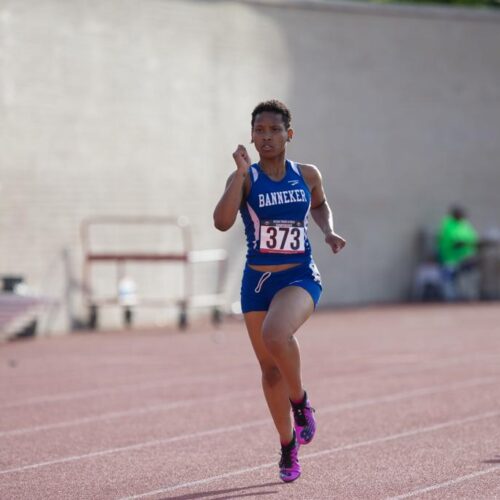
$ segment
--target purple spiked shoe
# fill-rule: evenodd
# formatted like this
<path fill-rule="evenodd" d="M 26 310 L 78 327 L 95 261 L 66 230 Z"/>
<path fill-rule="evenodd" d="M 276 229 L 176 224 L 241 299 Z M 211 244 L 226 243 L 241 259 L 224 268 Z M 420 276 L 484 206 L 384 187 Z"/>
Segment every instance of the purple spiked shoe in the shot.
<path fill-rule="evenodd" d="M 315 434 L 316 426 L 314 415 L 315 410 L 311 406 L 310 402 L 307 397 L 307 393 L 304 392 L 304 397 L 301 403 L 297 403 L 291 402 L 294 419 L 294 426 L 298 442 L 301 444 L 307 444 L 311 442 Z"/>
<path fill-rule="evenodd" d="M 299 443 L 298 443 L 295 432 L 292 440 L 289 444 L 281 446 L 281 459 L 279 463 L 280 475 L 280 479 L 285 482 L 291 482 L 297 479 L 301 473 L 301 467 L 298 458 Z"/>

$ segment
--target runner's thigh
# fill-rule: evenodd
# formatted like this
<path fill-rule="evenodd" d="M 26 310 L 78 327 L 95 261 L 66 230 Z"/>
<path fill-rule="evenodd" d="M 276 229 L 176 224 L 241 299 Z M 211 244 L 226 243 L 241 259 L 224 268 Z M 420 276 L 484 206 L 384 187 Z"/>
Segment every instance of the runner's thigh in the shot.
<path fill-rule="evenodd" d="M 270 335 L 278 337 L 289 337 L 294 334 L 303 323 L 310 317 L 314 310 L 314 303 L 309 293 L 301 287 L 295 286 L 287 286 L 276 293 L 271 302 L 270 307 L 264 320 L 262 327 L 263 335 L 268 336 Z"/>

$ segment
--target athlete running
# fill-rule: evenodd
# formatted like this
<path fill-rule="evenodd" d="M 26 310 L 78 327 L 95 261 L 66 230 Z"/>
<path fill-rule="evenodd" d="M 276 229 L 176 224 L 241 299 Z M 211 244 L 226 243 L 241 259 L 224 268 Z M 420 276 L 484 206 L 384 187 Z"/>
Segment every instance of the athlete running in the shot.
<path fill-rule="evenodd" d="M 293 137 L 290 112 L 284 104 L 276 100 L 259 103 L 252 113 L 251 137 L 259 156 L 259 162 L 253 164 L 244 146 L 239 145 L 233 155 L 237 168 L 228 178 L 225 190 L 214 211 L 214 224 L 217 229 L 225 231 L 232 227 L 239 211 L 244 223 L 247 242 L 247 260 L 243 275 L 241 291 L 241 303 L 246 325 L 254 351 L 261 366 L 263 391 L 281 442 L 280 478 L 287 483 L 300 477 L 301 470 L 298 458 L 299 445 L 311 443 L 316 429 L 314 412 L 302 383 L 299 346 L 294 334 L 313 312 L 322 292 L 320 275 L 312 258 L 308 232 L 308 218 L 309 212 L 326 237 L 325 241 L 336 254 L 345 246 L 346 241 L 334 231 L 333 217 L 325 195 L 319 170 L 314 165 L 300 164 L 286 159 L 286 145 Z"/>

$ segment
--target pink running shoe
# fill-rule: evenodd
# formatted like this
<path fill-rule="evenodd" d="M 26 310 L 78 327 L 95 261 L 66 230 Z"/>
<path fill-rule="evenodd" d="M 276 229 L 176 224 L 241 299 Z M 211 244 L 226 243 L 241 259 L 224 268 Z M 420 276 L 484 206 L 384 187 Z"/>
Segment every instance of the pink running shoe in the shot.
<path fill-rule="evenodd" d="M 281 459 L 279 463 L 280 473 L 280 479 L 285 482 L 291 482 L 297 479 L 301 473 L 301 467 L 298 458 L 299 442 L 298 444 L 295 433 L 293 439 L 288 445 L 281 445 Z"/>
<path fill-rule="evenodd" d="M 298 441 L 301 444 L 307 444 L 311 442 L 315 434 L 316 426 L 314 415 L 315 410 L 311 406 L 310 402 L 307 397 L 307 394 L 305 393 L 303 401 L 297 404 L 292 402 L 292 409 L 294 417 L 294 426 Z"/>

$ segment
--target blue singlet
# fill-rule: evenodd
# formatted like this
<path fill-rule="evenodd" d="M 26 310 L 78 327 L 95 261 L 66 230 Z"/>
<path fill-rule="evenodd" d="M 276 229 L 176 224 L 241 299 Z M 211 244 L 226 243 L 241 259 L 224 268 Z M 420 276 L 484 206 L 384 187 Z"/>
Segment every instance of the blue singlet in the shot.
<path fill-rule="evenodd" d="M 285 166 L 286 170 L 284 178 L 276 182 L 266 175 L 257 163 L 250 166 L 249 171 L 251 186 L 247 199 L 243 203 L 240 209 L 240 213 L 244 223 L 247 242 L 247 264 L 256 265 L 275 265 L 293 263 L 306 263 L 311 262 L 311 248 L 307 232 L 311 198 L 311 194 L 296 163 L 286 160 Z"/>

